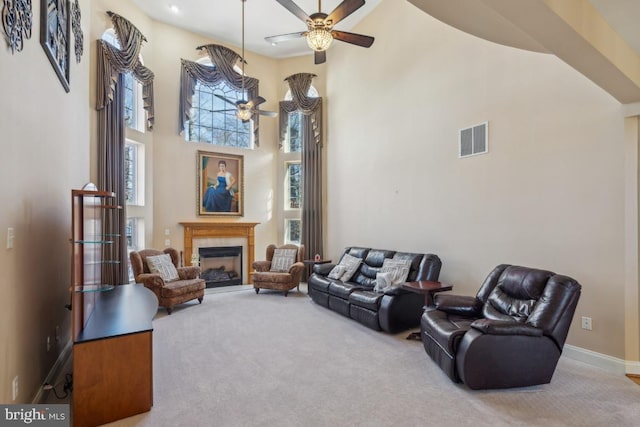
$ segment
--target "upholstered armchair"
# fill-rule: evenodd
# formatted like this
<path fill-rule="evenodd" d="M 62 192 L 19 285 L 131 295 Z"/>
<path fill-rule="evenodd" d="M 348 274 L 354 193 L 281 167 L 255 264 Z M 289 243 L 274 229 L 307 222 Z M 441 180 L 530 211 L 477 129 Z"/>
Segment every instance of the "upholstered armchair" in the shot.
<path fill-rule="evenodd" d="M 200 278 L 200 268 L 196 266 L 178 267 L 179 259 L 178 250 L 171 248 L 167 248 L 162 251 L 151 249 L 145 249 L 138 252 L 130 252 L 130 259 L 136 283 L 141 283 L 155 293 L 161 306 L 165 307 L 170 315 L 175 305 L 195 299 L 202 303 L 206 285 L 204 280 Z M 155 261 L 162 255 L 169 255 L 171 264 L 153 268 L 155 272 L 151 271 L 149 258 Z"/>
<path fill-rule="evenodd" d="M 436 295 L 433 309 L 426 308 L 421 320 L 421 331 L 424 348 L 429 355 L 453 381 L 462 382 L 472 389 L 490 389 L 529 386 L 549 383 L 561 354 L 581 292 L 581 285 L 571 278 L 548 271 L 509 265 L 499 265 L 489 274 L 475 297 L 444 294 Z"/>
<path fill-rule="evenodd" d="M 266 261 L 254 261 L 253 266 L 255 271 L 253 275 L 253 285 L 257 294 L 262 289 L 270 289 L 284 291 L 285 298 L 290 290 L 296 287 L 299 292 L 299 286 L 304 268 L 304 255 L 305 249 L 304 245 L 287 244 L 279 247 L 272 244 L 266 248 Z"/>

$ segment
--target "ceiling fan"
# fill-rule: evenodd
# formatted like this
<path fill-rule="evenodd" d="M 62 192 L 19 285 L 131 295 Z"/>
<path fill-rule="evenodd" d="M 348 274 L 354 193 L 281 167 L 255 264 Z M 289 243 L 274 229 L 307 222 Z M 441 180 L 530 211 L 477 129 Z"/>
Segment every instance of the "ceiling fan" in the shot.
<path fill-rule="evenodd" d="M 334 39 L 359 46 L 368 48 L 373 44 L 374 38 L 369 36 L 336 30 L 332 30 L 336 24 L 354 12 L 365 4 L 365 0 L 344 0 L 329 14 L 323 13 L 321 7 L 321 0 L 318 0 L 318 12 L 308 15 L 298 6 L 291 0 L 275 0 L 297 17 L 307 24 L 307 31 L 286 34 L 267 37 L 264 39 L 271 43 L 276 43 L 302 37 L 306 37 L 309 47 L 314 50 L 314 64 L 320 64 L 326 61 L 326 51 Z"/>
<path fill-rule="evenodd" d="M 223 112 L 236 111 L 236 117 L 244 123 L 248 122 L 253 117 L 253 113 L 270 117 L 277 117 L 277 112 L 266 111 L 258 109 L 258 106 L 266 101 L 266 99 L 260 96 L 248 101 L 244 100 L 240 100 L 234 101 L 220 95 L 213 94 L 218 98 L 234 106 L 234 109 L 218 110 L 212 112 Z M 246 0 L 241 0 L 242 4 L 242 53 L 241 57 L 242 77 L 242 89 L 241 93 L 245 95 L 245 73 L 244 66 L 246 62 L 244 58 L 245 54 L 245 4 Z"/>

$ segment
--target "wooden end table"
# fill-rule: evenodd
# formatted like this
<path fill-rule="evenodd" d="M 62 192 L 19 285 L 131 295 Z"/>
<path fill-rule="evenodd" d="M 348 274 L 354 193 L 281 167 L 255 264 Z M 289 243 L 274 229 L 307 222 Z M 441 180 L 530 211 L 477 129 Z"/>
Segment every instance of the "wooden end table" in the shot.
<path fill-rule="evenodd" d="M 407 282 L 401 285 L 401 288 L 416 293 L 423 294 L 425 299 L 424 307 L 433 307 L 433 297 L 436 292 L 449 291 L 454 287 L 452 285 L 434 281 L 414 281 L 412 282 Z M 416 340 L 421 341 L 421 332 L 412 332 L 405 338 L 411 340 Z"/>

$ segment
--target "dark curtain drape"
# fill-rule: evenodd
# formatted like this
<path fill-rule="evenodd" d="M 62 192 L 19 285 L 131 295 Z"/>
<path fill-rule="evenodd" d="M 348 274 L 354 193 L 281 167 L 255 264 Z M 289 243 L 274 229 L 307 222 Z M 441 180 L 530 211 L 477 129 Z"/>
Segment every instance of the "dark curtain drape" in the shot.
<path fill-rule="evenodd" d="M 243 61 L 242 57 L 232 50 L 220 45 L 211 44 L 196 48 L 205 51 L 211 60 L 213 67 L 182 59 L 181 63 L 179 121 L 179 134 L 184 131 L 185 122 L 190 119 L 190 111 L 197 81 L 212 88 L 223 80 L 236 90 L 241 91 L 243 87 L 242 75 L 234 70 L 234 65 L 239 61 Z M 252 100 L 259 95 L 259 80 L 245 75 L 244 82 L 244 88 L 247 92 L 247 97 Z M 254 144 L 259 147 L 259 115 L 254 114 L 253 119 Z"/>
<path fill-rule="evenodd" d="M 128 283 L 126 228 L 126 207 L 124 159 L 125 144 L 124 97 L 124 73 L 129 72 L 143 85 L 143 95 L 144 107 L 147 113 L 147 128 L 152 129 L 154 119 L 153 110 L 153 73 L 139 62 L 139 56 L 142 42 L 146 40 L 136 27 L 124 18 L 111 12 L 107 12 L 111 19 L 122 49 L 119 49 L 101 40 L 97 40 L 97 101 L 96 108 L 98 112 L 98 187 L 102 190 L 114 192 L 116 196 L 115 204 L 120 208 L 106 209 L 103 224 L 104 230 L 110 230 L 117 235 L 108 237 L 114 242 L 104 253 L 105 266 L 102 275 L 104 283 L 116 285 Z"/>
<path fill-rule="evenodd" d="M 302 112 L 302 153 L 301 157 L 302 175 L 302 186 L 303 190 L 301 243 L 305 246 L 305 251 L 311 259 L 316 254 L 323 255 L 323 209 L 322 198 L 323 194 L 322 153 L 322 98 L 306 97 L 315 74 L 300 73 L 289 76 L 285 79 L 288 83 L 292 94 L 292 100 L 280 102 L 280 148 L 285 139 L 289 113 L 297 111 Z"/>

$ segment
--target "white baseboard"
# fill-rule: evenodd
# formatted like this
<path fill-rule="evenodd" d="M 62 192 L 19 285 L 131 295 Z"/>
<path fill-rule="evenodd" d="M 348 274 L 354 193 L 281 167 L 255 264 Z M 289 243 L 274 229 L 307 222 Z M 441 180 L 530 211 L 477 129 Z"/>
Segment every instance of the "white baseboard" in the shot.
<path fill-rule="evenodd" d="M 563 356 L 571 359 L 580 361 L 605 370 L 611 373 L 619 375 L 632 374 L 636 375 L 640 374 L 640 362 L 636 361 L 628 361 L 574 346 L 570 345 L 565 345 L 563 351 Z"/>
<path fill-rule="evenodd" d="M 65 346 L 58 357 L 56 361 L 47 375 L 43 383 L 54 384 L 59 372 L 65 364 L 71 354 L 72 344 L 70 340 Z M 45 391 L 42 384 L 38 389 L 38 391 L 33 400 L 31 404 L 37 404 L 41 403 L 41 400 Z"/>

